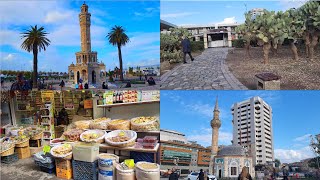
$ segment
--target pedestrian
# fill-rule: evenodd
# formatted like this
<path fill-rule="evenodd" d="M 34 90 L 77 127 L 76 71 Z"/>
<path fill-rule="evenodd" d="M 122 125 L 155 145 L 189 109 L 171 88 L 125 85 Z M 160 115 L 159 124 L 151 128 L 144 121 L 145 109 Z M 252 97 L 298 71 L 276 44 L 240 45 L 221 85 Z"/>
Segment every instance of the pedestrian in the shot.
<path fill-rule="evenodd" d="M 186 37 L 183 36 L 182 39 L 183 39 L 181 43 L 183 51 L 184 56 L 183 57 L 183 62 L 184 64 L 187 63 L 186 60 L 186 54 L 188 54 L 191 59 L 191 61 L 194 61 L 194 59 L 191 54 L 191 47 L 190 40 Z"/>
<path fill-rule="evenodd" d="M 273 180 L 276 180 L 277 172 L 276 174 L 276 170 L 277 169 L 273 168 L 272 177 Z"/>
<path fill-rule="evenodd" d="M 85 89 L 88 89 L 89 87 L 87 81 L 84 86 Z"/>
<path fill-rule="evenodd" d="M 75 89 L 78 89 L 79 87 L 78 83 L 75 84 Z"/>
<path fill-rule="evenodd" d="M 203 169 L 200 169 L 199 175 L 198 175 L 197 179 L 202 180 L 204 180 L 204 174 Z"/>
<path fill-rule="evenodd" d="M 284 165 L 282 169 L 283 175 L 283 180 L 288 180 L 289 172 L 287 166 Z"/>
<path fill-rule="evenodd" d="M 125 87 L 126 88 L 130 88 L 131 87 L 131 83 L 132 82 L 128 81 Z"/>
<path fill-rule="evenodd" d="M 248 173 L 248 168 L 247 167 L 243 167 L 242 170 L 243 171 L 239 174 L 238 179 L 239 180 L 252 180 L 252 178 L 249 172 Z"/>
<path fill-rule="evenodd" d="M 149 85 L 156 85 L 155 80 L 154 81 L 153 77 L 150 77 L 147 81 Z"/>
<path fill-rule="evenodd" d="M 103 81 L 102 88 L 102 89 L 106 89 L 105 81 L 104 83 Z"/>
<path fill-rule="evenodd" d="M 172 168 L 172 171 L 169 177 L 169 180 L 178 180 L 179 178 L 179 176 L 175 169 L 176 168 Z"/>
<path fill-rule="evenodd" d="M 79 88 L 81 91 L 83 88 L 83 87 L 82 83 L 80 83 Z"/>
<path fill-rule="evenodd" d="M 64 81 L 62 80 L 59 85 L 61 88 L 61 92 L 63 89 L 63 88 L 65 85 Z M 43 80 L 44 82 L 44 79 Z"/>

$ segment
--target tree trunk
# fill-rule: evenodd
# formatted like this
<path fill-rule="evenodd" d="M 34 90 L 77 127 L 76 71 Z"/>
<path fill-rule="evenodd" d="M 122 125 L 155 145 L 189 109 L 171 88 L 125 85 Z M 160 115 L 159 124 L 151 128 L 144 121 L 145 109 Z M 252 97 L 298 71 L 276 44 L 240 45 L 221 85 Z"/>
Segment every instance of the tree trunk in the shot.
<path fill-rule="evenodd" d="M 37 59 L 38 52 L 37 45 L 34 44 L 33 47 L 33 88 L 38 88 L 38 70 L 37 72 L 38 68 L 37 70 L 38 58 Z"/>
<path fill-rule="evenodd" d="M 310 49 L 309 48 L 310 54 L 310 61 L 313 61 L 314 55 L 314 50 L 318 42 L 318 37 L 319 39 L 318 34 L 316 31 L 315 33 L 313 33 L 311 38 Z"/>
<path fill-rule="evenodd" d="M 306 57 L 309 58 L 310 52 L 310 34 L 311 33 L 307 32 L 305 34 L 305 39 L 306 53 Z"/>
<path fill-rule="evenodd" d="M 294 59 L 296 62 L 299 58 L 296 45 L 295 46 L 294 41 L 291 41 L 290 44 L 290 48 L 294 56 Z"/>
<path fill-rule="evenodd" d="M 250 41 L 246 42 L 245 45 L 246 53 L 247 57 L 251 58 L 250 49 Z"/>
<path fill-rule="evenodd" d="M 125 80 L 123 78 L 123 64 L 122 59 L 121 46 L 122 45 L 118 44 L 118 54 L 119 58 L 120 72 L 120 81 L 121 81 Z"/>
<path fill-rule="evenodd" d="M 263 47 L 264 57 L 264 62 L 262 63 L 267 64 L 269 63 L 269 53 L 271 46 L 271 44 L 269 43 L 264 43 Z"/>

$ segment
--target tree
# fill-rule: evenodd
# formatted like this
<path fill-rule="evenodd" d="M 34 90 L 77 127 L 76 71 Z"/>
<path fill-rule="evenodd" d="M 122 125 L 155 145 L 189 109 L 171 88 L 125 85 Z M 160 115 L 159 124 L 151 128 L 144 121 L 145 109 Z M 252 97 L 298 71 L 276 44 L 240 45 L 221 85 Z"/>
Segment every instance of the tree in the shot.
<path fill-rule="evenodd" d="M 115 81 L 113 79 L 114 71 L 108 70 L 110 71 L 106 72 L 106 74 L 109 78 L 110 83 L 111 82 Z"/>
<path fill-rule="evenodd" d="M 125 46 L 129 41 L 129 37 L 125 34 L 125 30 L 121 27 L 123 26 L 115 26 L 110 30 L 112 31 L 108 33 L 107 37 L 109 41 L 109 43 L 113 45 L 113 46 L 117 46 L 118 50 L 119 63 L 120 69 L 120 80 L 123 81 L 123 64 L 122 59 L 121 46 Z"/>
<path fill-rule="evenodd" d="M 279 159 L 275 159 L 275 167 L 279 167 L 281 165 L 281 161 Z"/>
<path fill-rule="evenodd" d="M 33 51 L 33 88 L 37 88 L 38 66 L 38 52 L 41 52 L 41 50 L 46 50 L 46 47 L 50 45 L 50 40 L 46 37 L 48 33 L 44 31 L 44 27 L 42 27 L 38 28 L 36 24 L 34 27 L 32 25 L 31 28 L 32 29 L 26 30 L 26 32 L 21 33 L 21 38 L 24 39 L 23 44 L 22 42 L 21 48 L 29 52 Z"/>
<path fill-rule="evenodd" d="M 314 153 L 316 157 L 312 160 L 309 162 L 309 166 L 318 167 L 316 168 L 320 169 L 320 159 L 319 161 L 320 157 L 320 135 L 315 136 L 315 138 L 311 135 L 310 137 L 311 139 L 310 143 L 310 147 Z"/>

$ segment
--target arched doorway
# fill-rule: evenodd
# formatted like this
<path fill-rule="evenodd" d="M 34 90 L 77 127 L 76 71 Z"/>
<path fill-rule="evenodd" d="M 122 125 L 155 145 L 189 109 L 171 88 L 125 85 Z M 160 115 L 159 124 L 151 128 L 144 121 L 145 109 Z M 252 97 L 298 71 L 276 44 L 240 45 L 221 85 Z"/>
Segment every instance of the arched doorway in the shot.
<path fill-rule="evenodd" d="M 222 171 L 223 170 L 219 169 L 218 176 L 219 179 L 222 178 Z"/>
<path fill-rule="evenodd" d="M 79 82 L 80 77 L 80 73 L 81 72 L 77 71 L 77 75 L 76 84 L 80 83 Z"/>
<path fill-rule="evenodd" d="M 82 75 L 81 79 L 84 81 L 88 80 L 87 79 L 87 74 L 86 70 L 82 70 Z"/>
<path fill-rule="evenodd" d="M 96 74 L 94 70 L 92 72 L 92 83 L 95 84 L 96 82 Z"/>

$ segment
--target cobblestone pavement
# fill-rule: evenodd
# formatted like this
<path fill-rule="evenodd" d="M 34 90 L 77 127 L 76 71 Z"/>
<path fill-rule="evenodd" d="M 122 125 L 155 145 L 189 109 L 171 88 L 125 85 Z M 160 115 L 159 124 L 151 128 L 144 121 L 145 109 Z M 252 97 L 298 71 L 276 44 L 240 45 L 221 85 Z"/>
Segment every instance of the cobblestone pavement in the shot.
<path fill-rule="evenodd" d="M 225 60 L 227 56 L 229 48 L 209 48 L 204 51 L 201 55 L 197 56 L 193 62 L 189 59 L 187 60 L 187 64 L 183 64 L 176 67 L 170 71 L 166 73 L 161 76 L 161 89 L 180 90 L 201 90 L 203 89 L 208 90 L 212 89 L 223 90 L 243 90 L 247 89 L 243 84 L 238 81 L 228 69 L 227 65 L 225 64 Z"/>

